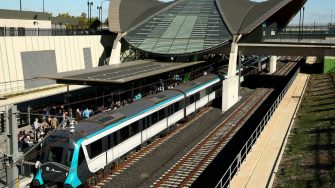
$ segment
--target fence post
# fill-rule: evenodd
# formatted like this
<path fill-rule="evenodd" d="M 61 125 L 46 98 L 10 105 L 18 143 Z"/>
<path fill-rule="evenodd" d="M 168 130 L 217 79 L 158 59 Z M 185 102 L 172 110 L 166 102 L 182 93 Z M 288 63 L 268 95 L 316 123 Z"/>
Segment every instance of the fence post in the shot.
<path fill-rule="evenodd" d="M 6 135 L 7 151 L 7 155 L 9 159 L 9 162 L 11 166 L 8 168 L 7 175 L 7 186 L 10 188 L 14 188 L 18 187 L 18 169 L 16 165 L 14 163 L 19 159 L 17 132 L 18 128 L 17 121 L 17 106 L 15 105 L 11 105 L 8 111 L 7 110 L 8 123 L 6 123 Z"/>
<path fill-rule="evenodd" d="M 3 114 L 0 114 L 0 121 L 1 129 L 0 133 L 4 133 L 5 131 L 5 112 L 1 113 Z"/>
<path fill-rule="evenodd" d="M 240 169 L 241 163 L 241 150 L 238 155 L 238 167 L 237 171 L 241 170 Z"/>
<path fill-rule="evenodd" d="M 27 117 L 27 124 L 30 125 L 31 125 L 31 118 L 30 111 L 31 113 L 31 108 L 32 107 L 28 106 L 27 111 L 28 112 Z"/>

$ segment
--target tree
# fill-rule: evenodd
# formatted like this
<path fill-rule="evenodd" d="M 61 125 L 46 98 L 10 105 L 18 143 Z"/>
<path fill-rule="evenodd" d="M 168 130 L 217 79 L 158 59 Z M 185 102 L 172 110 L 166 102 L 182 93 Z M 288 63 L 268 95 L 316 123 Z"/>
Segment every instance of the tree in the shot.
<path fill-rule="evenodd" d="M 88 25 L 89 25 L 89 21 L 86 17 L 82 16 L 80 16 L 78 22 L 78 28 L 81 29 L 88 29 L 89 28 Z"/>
<path fill-rule="evenodd" d="M 93 17 L 92 22 L 90 26 L 90 29 L 97 30 L 100 26 L 101 23 L 98 18 L 94 18 Z"/>

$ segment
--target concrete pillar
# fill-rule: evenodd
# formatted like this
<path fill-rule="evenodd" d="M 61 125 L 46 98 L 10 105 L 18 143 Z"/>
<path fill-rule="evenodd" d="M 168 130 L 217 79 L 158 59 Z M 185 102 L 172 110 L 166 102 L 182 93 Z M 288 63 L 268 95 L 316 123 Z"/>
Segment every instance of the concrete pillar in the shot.
<path fill-rule="evenodd" d="M 5 132 L 5 114 L 4 113 L 6 112 L 0 112 L 0 133 L 1 133 Z"/>
<path fill-rule="evenodd" d="M 269 68 L 269 74 L 274 74 L 272 73 L 276 72 L 277 57 L 278 56 L 272 56 L 270 57 Z"/>
<path fill-rule="evenodd" d="M 222 111 L 224 112 L 228 110 L 231 107 L 238 102 L 238 98 L 239 78 L 236 74 L 236 69 L 238 54 L 238 45 L 236 41 L 238 37 L 239 36 L 234 36 L 233 38 L 233 42 L 231 46 L 231 50 L 230 55 L 228 69 L 227 79 L 223 81 L 222 90 Z"/>
<path fill-rule="evenodd" d="M 9 158 L 10 165 L 16 162 L 19 158 L 18 146 L 17 137 L 18 133 L 17 116 L 17 107 L 14 105 L 12 105 L 7 112 L 8 122 L 8 124 L 6 121 L 7 128 L 6 126 L 6 131 L 7 139 L 6 137 L 7 149 L 7 155 Z M 16 165 L 7 168 L 7 187 L 11 188 L 15 188 L 18 187 L 18 181 L 19 183 L 18 174 L 18 169 Z"/>
<path fill-rule="evenodd" d="M 109 61 L 109 65 L 118 64 L 122 63 L 121 62 L 121 42 L 120 42 L 122 35 L 123 34 L 119 33 L 118 34 L 115 40 L 114 41 L 112 50 L 111 55 Z"/>

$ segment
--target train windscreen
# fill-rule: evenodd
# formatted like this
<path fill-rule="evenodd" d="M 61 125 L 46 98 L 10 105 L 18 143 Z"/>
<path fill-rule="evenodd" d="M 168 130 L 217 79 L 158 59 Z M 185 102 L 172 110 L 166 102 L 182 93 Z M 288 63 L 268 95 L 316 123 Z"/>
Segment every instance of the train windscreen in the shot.
<path fill-rule="evenodd" d="M 44 147 L 41 149 L 44 150 L 41 163 L 47 163 L 49 162 L 58 163 L 68 167 L 70 167 L 72 159 L 74 149 L 70 146 L 70 143 L 68 138 L 60 138 L 58 137 L 50 136 L 44 144 Z"/>

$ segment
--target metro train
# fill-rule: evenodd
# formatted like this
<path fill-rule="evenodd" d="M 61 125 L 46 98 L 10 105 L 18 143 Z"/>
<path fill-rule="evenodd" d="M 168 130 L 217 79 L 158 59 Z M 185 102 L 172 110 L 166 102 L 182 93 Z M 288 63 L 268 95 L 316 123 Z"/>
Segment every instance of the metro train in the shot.
<path fill-rule="evenodd" d="M 52 133 L 43 141 L 41 149 L 41 158 L 35 163 L 36 171 L 31 186 L 34 187 L 47 186 L 53 184 L 59 184 L 63 187 L 74 187 L 83 186 L 87 181 L 91 177 L 100 170 L 118 161 L 128 153 L 167 130 L 181 120 L 186 118 L 211 102 L 221 94 L 222 82 L 223 79 L 213 74 L 209 74 L 187 82 L 183 83 L 177 86 L 173 89 L 167 90 L 157 94 L 148 96 L 118 109 L 111 111 L 101 113 L 81 121 L 75 125 L 75 129 L 71 128 L 67 128 Z"/>

